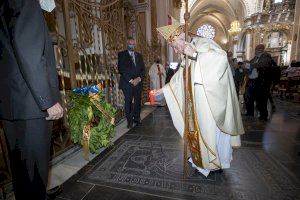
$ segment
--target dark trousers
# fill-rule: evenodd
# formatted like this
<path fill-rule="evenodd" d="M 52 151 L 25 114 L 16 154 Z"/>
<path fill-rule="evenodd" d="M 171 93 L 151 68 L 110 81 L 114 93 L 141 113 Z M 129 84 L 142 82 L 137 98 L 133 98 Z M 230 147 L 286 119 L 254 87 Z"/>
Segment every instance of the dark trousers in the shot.
<path fill-rule="evenodd" d="M 10 163 L 13 180 L 13 186 L 16 200 L 32 199 L 33 200 L 46 200 L 46 189 L 48 177 L 48 168 L 50 149 L 51 134 L 52 126 L 52 122 L 47 121 L 44 119 L 34 119 L 32 120 L 26 120 L 10 121 L 2 120 L 9 151 Z"/>
<path fill-rule="evenodd" d="M 246 86 L 245 99 L 246 108 L 247 112 L 247 115 L 254 116 L 254 102 L 256 101 L 257 93 L 257 80 L 255 79 L 249 79 L 247 82 Z"/>
<path fill-rule="evenodd" d="M 125 112 L 128 124 L 130 124 L 134 121 L 140 121 L 141 103 L 141 101 L 142 87 L 140 83 L 138 86 L 134 87 L 127 87 L 123 89 L 123 93 L 125 97 Z"/>
<path fill-rule="evenodd" d="M 268 117 L 267 103 L 270 93 L 270 85 L 259 81 L 258 84 L 257 104 L 257 107 L 260 114 L 260 118 L 266 120 Z"/>
<path fill-rule="evenodd" d="M 241 82 L 239 81 L 235 81 L 236 92 L 237 94 L 238 100 L 239 98 L 239 94 Z"/>
<path fill-rule="evenodd" d="M 269 89 L 268 99 L 272 105 L 274 105 L 274 101 L 270 90 Z"/>

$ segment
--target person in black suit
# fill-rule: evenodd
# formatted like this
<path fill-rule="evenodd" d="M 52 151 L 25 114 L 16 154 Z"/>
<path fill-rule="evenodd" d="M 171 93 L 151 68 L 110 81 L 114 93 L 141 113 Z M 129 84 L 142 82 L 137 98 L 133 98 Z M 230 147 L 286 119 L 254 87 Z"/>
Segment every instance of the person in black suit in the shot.
<path fill-rule="evenodd" d="M 48 175 L 48 166 L 50 151 L 52 120 L 60 119 L 63 115 L 63 109 L 59 103 L 60 99 L 60 95 L 58 87 L 58 79 L 52 42 L 48 32 L 47 26 L 44 20 L 42 10 L 38 0 L 2 0 L 0 3 L 0 118 L 3 124 L 6 138 L 9 150 L 10 163 L 13 179 L 13 186 L 16 200 L 23 199 L 34 199 L 42 200 L 47 199 L 46 190 Z"/>
<path fill-rule="evenodd" d="M 134 124 L 139 125 L 141 122 L 140 114 L 141 110 L 141 97 L 142 91 L 143 81 L 145 74 L 145 68 L 143 59 L 142 55 L 134 51 L 135 47 L 135 42 L 134 38 L 130 37 L 127 39 L 128 49 L 118 53 L 118 68 L 120 75 L 121 73 L 120 81 L 119 85 L 122 90 L 125 97 L 125 112 L 128 124 L 126 128 L 131 128 Z"/>
<path fill-rule="evenodd" d="M 255 88 L 257 107 L 258 110 L 260 115 L 260 119 L 266 121 L 268 120 L 268 117 L 267 102 L 270 94 L 270 90 L 272 82 L 273 77 L 271 71 L 272 73 L 272 69 L 276 64 L 273 60 L 270 54 L 265 51 L 265 45 L 261 44 L 260 44 L 256 46 L 255 51 L 255 56 L 250 62 L 250 67 L 253 72 L 253 68 L 257 69 L 258 75 L 256 79 L 256 88 Z"/>

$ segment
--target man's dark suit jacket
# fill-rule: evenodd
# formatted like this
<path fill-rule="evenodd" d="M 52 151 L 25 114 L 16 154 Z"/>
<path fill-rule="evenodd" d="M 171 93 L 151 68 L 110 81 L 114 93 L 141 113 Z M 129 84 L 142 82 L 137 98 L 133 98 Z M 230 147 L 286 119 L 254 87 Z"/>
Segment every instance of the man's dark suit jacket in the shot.
<path fill-rule="evenodd" d="M 47 116 L 46 110 L 59 101 L 58 77 L 56 68 L 54 52 L 51 39 L 49 35 L 47 26 L 45 22 L 38 0 L 2 0 L 0 3 L 0 119 L 15 120 L 22 120 L 39 118 L 43 118 Z"/>
<path fill-rule="evenodd" d="M 259 81 L 264 83 L 265 84 L 270 85 L 274 78 L 273 75 L 273 69 L 277 66 L 276 64 L 269 53 L 265 52 L 260 56 L 260 57 L 256 63 L 255 64 L 256 58 L 254 58 L 250 61 L 252 69 L 254 67 L 258 68 L 257 69 L 258 73 L 258 79 Z"/>
<path fill-rule="evenodd" d="M 127 88 L 134 87 L 129 81 L 138 77 L 140 77 L 143 81 L 143 79 L 145 75 L 145 68 L 143 59 L 141 54 L 134 52 L 135 54 L 135 59 L 136 65 L 134 65 L 134 63 L 127 49 L 126 51 L 119 52 L 118 57 L 118 69 L 120 74 L 121 74 L 119 86 L 120 86 L 120 89 L 124 89 L 126 90 Z M 142 80 L 138 85 L 139 86 L 143 85 L 142 84 Z"/>

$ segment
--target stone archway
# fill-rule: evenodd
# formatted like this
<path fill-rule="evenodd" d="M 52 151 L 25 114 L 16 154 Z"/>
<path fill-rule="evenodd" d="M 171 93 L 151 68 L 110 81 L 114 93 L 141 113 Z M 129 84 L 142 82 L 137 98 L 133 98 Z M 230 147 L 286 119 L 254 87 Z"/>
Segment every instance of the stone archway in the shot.
<path fill-rule="evenodd" d="M 244 14 L 244 17 L 248 17 L 249 16 L 253 13 L 255 13 L 256 9 L 256 5 L 258 0 L 239 0 L 239 2 L 242 6 Z M 205 1 L 190 0 L 189 2 L 189 6 L 188 6 L 190 11 L 198 4 L 205 2 Z M 185 11 L 185 3 L 183 0 L 182 5 L 180 12 L 180 22 L 184 23 L 184 16 L 183 18 Z M 234 9 L 232 5 L 233 4 L 232 2 L 237 0 L 223 0 L 221 1 L 225 2 L 233 11 Z M 210 2 L 214 2 L 212 1 L 210 0 Z"/>
<path fill-rule="evenodd" d="M 249 4 L 248 0 L 221 0 L 217 1 L 207 0 L 203 0 L 199 1 L 195 0 L 189 0 L 189 10 L 191 16 L 189 22 L 189 27 L 190 31 L 196 33 L 197 29 L 204 24 L 208 24 L 213 26 L 216 30 L 216 36 L 214 40 L 225 49 L 228 49 L 229 44 L 231 43 L 233 39 L 228 32 L 231 22 L 238 19 L 242 23 L 246 17 L 250 13 Z M 181 23 L 184 23 L 185 4 L 183 1 L 180 13 L 180 19 Z"/>

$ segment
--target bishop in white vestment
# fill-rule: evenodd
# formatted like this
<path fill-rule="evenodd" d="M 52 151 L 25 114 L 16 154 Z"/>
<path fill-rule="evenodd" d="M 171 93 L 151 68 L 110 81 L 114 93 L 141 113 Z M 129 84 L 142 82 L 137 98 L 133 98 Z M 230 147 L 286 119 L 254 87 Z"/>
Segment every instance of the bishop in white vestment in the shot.
<path fill-rule="evenodd" d="M 191 157 L 189 160 L 193 166 L 206 177 L 212 171 L 227 168 L 229 168 L 232 160 L 232 152 L 234 147 L 241 147 L 240 135 L 244 133 L 240 110 L 232 74 L 226 53 L 220 46 L 213 41 L 209 39 L 198 37 L 194 37 L 191 43 L 185 43 L 183 29 L 178 22 L 174 24 L 164 27 L 158 28 L 158 31 L 165 37 L 176 52 L 189 56 L 189 63 L 191 74 L 192 95 L 196 116 L 196 120 L 199 125 L 199 151 L 201 155 L 201 166 L 197 166 Z M 184 69 L 185 65 L 182 65 L 176 74 L 174 75 L 169 84 L 165 85 L 162 89 L 157 91 L 157 95 L 163 92 L 175 127 L 183 138 L 185 125 L 184 117 L 185 113 L 185 98 Z"/>

